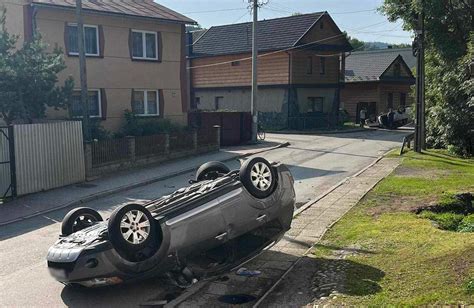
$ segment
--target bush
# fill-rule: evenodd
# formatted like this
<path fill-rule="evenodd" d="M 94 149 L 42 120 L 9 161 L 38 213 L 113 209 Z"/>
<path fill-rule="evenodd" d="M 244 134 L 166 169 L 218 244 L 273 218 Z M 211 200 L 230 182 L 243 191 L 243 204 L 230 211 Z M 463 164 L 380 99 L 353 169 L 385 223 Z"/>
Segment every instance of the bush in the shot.
<path fill-rule="evenodd" d="M 457 229 L 458 232 L 474 232 L 474 214 L 470 214 L 472 215 L 465 216 L 464 218 L 459 225 Z M 473 288 L 474 286 L 474 281 L 473 283 Z M 474 288 L 473 289 L 474 291 Z"/>
<path fill-rule="evenodd" d="M 424 211 L 420 213 L 420 217 L 424 218 L 429 219 L 435 222 L 440 229 L 452 231 L 457 231 L 459 225 L 465 216 L 461 214 L 452 213 L 448 212 L 444 213 L 436 213 L 429 211 Z"/>
<path fill-rule="evenodd" d="M 110 132 L 105 129 L 101 126 L 100 122 L 94 119 L 90 119 L 89 125 L 90 129 L 90 135 L 92 140 L 104 140 L 111 139 L 112 136 Z"/>
<path fill-rule="evenodd" d="M 146 136 L 158 134 L 162 133 L 166 133 L 186 130 L 186 127 L 173 123 L 167 119 L 145 118 L 140 117 L 131 112 L 126 110 L 124 115 L 125 117 L 125 122 L 119 134 L 116 134 L 116 137 L 127 136 Z"/>

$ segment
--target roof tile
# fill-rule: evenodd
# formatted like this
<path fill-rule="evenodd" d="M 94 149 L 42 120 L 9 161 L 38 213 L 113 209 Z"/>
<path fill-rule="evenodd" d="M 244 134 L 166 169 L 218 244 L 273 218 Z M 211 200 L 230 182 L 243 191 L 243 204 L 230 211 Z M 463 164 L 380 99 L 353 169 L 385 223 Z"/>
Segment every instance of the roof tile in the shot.
<path fill-rule="evenodd" d="M 273 19 L 258 21 L 258 31 L 259 51 L 265 51 L 282 49 L 294 46 L 298 41 L 306 32 L 325 12 L 318 12 L 320 13 L 305 14 Z M 245 23 L 217 26 L 212 27 L 193 44 L 193 56 L 209 56 L 231 54 L 250 52 L 252 47 L 252 23 Z"/>
<path fill-rule="evenodd" d="M 134 16 L 168 20 L 188 24 L 195 23 L 195 21 L 185 16 L 163 6 L 151 0 L 83 0 L 83 9 L 93 11 Z M 75 8 L 75 0 L 33 0 L 32 3 L 34 4 L 55 6 L 71 8 Z"/>

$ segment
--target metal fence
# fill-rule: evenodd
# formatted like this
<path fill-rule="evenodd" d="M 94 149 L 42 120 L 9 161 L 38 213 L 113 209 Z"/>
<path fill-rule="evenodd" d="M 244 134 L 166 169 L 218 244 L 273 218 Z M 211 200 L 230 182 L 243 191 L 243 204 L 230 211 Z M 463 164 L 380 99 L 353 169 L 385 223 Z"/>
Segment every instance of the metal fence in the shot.
<path fill-rule="evenodd" d="M 161 155 L 166 154 L 167 150 L 167 143 L 169 142 L 167 134 L 161 134 L 157 135 L 136 137 L 135 138 L 135 152 L 136 156 L 141 157 L 145 156 Z"/>
<path fill-rule="evenodd" d="M 215 128 L 210 128 L 208 129 L 199 129 L 197 133 L 197 145 L 200 146 L 211 146 L 216 144 L 217 140 L 217 136 L 218 130 Z"/>
<path fill-rule="evenodd" d="M 92 154 L 92 165 L 93 167 L 102 165 L 110 163 L 114 163 L 126 160 L 128 160 L 130 156 L 130 150 L 129 143 L 126 137 L 121 139 L 101 140 L 102 141 L 93 142 L 91 146 Z"/>
<path fill-rule="evenodd" d="M 34 124 L 14 125 L 14 136 L 15 157 L 17 190 L 17 194 L 22 195 L 64 186 L 84 181 L 85 177 L 84 152 L 83 146 L 82 125 L 81 121 L 67 121 L 63 122 L 57 122 Z"/>
<path fill-rule="evenodd" d="M 16 183 L 14 163 L 14 155 L 12 155 L 14 152 L 12 147 L 14 146 L 13 141 L 12 126 L 8 127 L 0 127 L 0 199 L 3 198 L 14 196 L 16 195 Z"/>
<path fill-rule="evenodd" d="M 175 132 L 170 134 L 169 139 L 170 140 L 169 147 L 171 152 L 177 152 L 181 151 L 190 150 L 194 148 L 194 132 Z"/>
<path fill-rule="evenodd" d="M 141 160 L 145 160 L 150 158 L 155 159 L 164 160 L 178 156 L 181 157 L 186 153 L 196 153 L 199 151 L 206 150 L 210 147 L 219 145 L 218 138 L 218 129 L 213 128 L 211 129 L 202 129 L 195 131 L 189 131 L 166 133 L 148 136 L 128 137 L 116 139 L 97 141 L 90 144 L 90 152 L 91 168 L 105 167 L 122 163 L 127 164 L 132 164 Z"/>

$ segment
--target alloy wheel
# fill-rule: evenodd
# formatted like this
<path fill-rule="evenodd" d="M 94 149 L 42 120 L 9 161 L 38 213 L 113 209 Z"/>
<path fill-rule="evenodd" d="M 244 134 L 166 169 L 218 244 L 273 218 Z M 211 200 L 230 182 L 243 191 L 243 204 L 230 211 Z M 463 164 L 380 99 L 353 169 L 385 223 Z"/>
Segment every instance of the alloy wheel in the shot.
<path fill-rule="evenodd" d="M 268 165 L 264 163 L 260 162 L 257 162 L 251 169 L 251 175 L 250 173 L 252 184 L 253 182 L 254 187 L 261 191 L 265 191 L 271 186 L 272 182 L 272 174 L 270 169 Z"/>
<path fill-rule="evenodd" d="M 142 212 L 138 210 L 131 210 L 124 215 L 120 224 L 121 233 L 124 239 L 128 242 L 136 245 L 144 242 L 148 237 L 150 233 L 150 222 L 147 216 Z"/>

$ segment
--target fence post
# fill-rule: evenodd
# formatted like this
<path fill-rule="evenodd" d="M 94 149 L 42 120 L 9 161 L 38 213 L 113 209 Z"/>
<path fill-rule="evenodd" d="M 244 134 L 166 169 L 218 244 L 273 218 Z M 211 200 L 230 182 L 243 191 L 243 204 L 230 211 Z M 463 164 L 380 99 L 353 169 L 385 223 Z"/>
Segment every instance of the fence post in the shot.
<path fill-rule="evenodd" d="M 92 145 L 90 141 L 85 141 L 84 144 L 84 152 L 85 166 L 85 170 L 86 178 L 92 176 L 92 167 L 93 169 L 92 160 Z"/>
<path fill-rule="evenodd" d="M 198 133 L 197 129 L 193 129 L 193 148 L 196 153 L 198 149 Z"/>
<path fill-rule="evenodd" d="M 128 136 L 126 137 L 128 145 L 128 150 L 130 158 L 131 161 L 134 162 L 136 161 L 135 141 L 135 137 L 133 136 Z"/>
<path fill-rule="evenodd" d="M 221 126 L 217 125 L 215 125 L 214 128 L 216 129 L 217 143 L 218 150 L 220 150 L 221 144 Z"/>
<path fill-rule="evenodd" d="M 171 134 L 167 133 L 165 135 L 165 154 L 168 155 L 169 155 L 170 151 L 170 135 Z"/>

